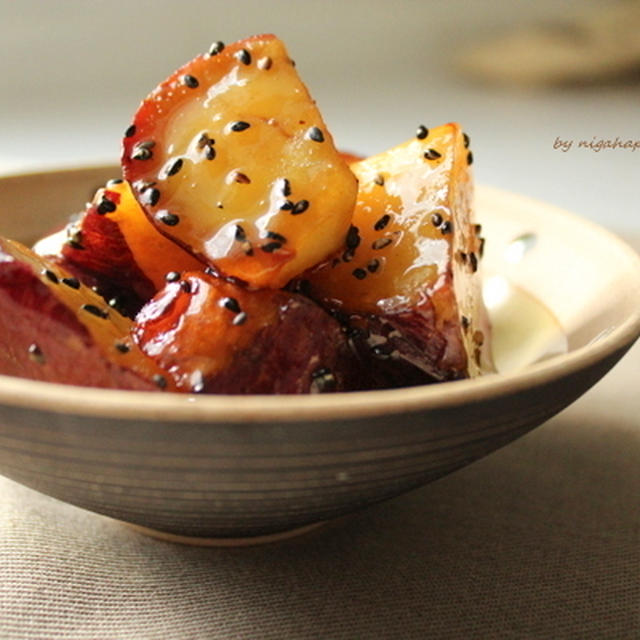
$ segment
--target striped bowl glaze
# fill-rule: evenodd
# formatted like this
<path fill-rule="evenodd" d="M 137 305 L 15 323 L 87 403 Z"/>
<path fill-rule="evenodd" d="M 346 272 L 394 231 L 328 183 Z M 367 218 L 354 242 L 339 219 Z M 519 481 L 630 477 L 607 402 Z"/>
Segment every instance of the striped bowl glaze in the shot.
<path fill-rule="evenodd" d="M 478 218 L 488 242 L 485 258 L 486 295 L 495 329 L 495 353 L 500 373 L 478 379 L 394 390 L 313 396 L 197 396 L 103 390 L 52 384 L 0 376 L 0 473 L 36 490 L 80 507 L 168 535 L 170 539 L 259 539 L 343 515 L 430 482 L 492 452 L 540 424 L 578 398 L 614 365 L 640 334 L 640 259 L 634 251 L 602 228 L 549 205 L 490 188 L 477 189 Z M 55 228 L 88 200 L 104 181 L 117 175 L 114 166 L 30 174 L 0 178 L 0 233 L 28 242 Z"/>

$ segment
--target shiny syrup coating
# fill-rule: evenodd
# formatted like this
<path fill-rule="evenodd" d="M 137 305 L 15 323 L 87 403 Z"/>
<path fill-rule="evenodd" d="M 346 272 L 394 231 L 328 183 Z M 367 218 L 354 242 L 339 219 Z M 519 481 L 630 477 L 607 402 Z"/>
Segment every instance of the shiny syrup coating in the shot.
<path fill-rule="evenodd" d="M 2 319 L 2 370 L 6 373 L 56 382 L 102 387 L 145 390 L 176 389 L 171 379 L 137 348 L 131 337 L 132 322 L 107 305 L 102 298 L 77 280 L 69 271 L 43 258 L 16 242 L 0 238 L 0 307 Z"/>
<path fill-rule="evenodd" d="M 357 191 L 357 181 L 338 152 L 313 100 L 298 76 L 282 42 L 270 35 L 254 37 L 228 46 L 213 55 L 201 55 L 177 71 L 143 101 L 123 142 L 123 168 L 151 222 L 162 232 L 225 275 L 236 277 L 255 286 L 278 288 L 337 249 L 349 225 Z M 279 241 L 269 237 L 278 233 Z"/>
<path fill-rule="evenodd" d="M 134 337 L 140 348 L 162 368 L 170 372 L 177 386 L 184 391 L 216 393 L 314 393 L 352 388 L 360 382 L 353 358 L 340 325 L 324 311 L 307 298 L 287 291 L 270 289 L 252 290 L 204 273 L 185 273 L 181 280 L 170 282 L 141 311 L 136 320 Z"/>
<path fill-rule="evenodd" d="M 346 319 L 350 316 L 367 329 L 366 347 L 370 348 L 376 358 L 409 360 L 426 371 L 434 379 L 447 379 L 475 375 L 478 371 L 475 355 L 478 346 L 471 337 L 478 325 L 486 328 L 477 263 L 480 243 L 472 215 L 472 183 L 464 136 L 458 124 L 450 123 L 433 129 L 385 152 L 350 165 L 359 180 L 359 193 L 351 227 L 339 252 L 304 276 L 311 295 L 325 306 L 338 310 Z"/>
<path fill-rule="evenodd" d="M 90 212 L 96 212 L 103 202 L 113 202 L 113 208 L 103 214 L 105 218 L 115 223 L 123 237 L 136 265 L 153 284 L 156 290 L 164 286 L 166 272 L 173 271 L 195 270 L 204 266 L 184 249 L 161 234 L 150 222 L 132 192 L 129 184 L 125 180 L 108 186 L 96 193 Z M 147 192 L 154 188 L 149 186 Z"/>
<path fill-rule="evenodd" d="M 449 124 L 431 130 L 427 138 L 411 140 L 382 154 L 350 165 L 359 180 L 359 192 L 351 227 L 357 229 L 359 241 L 356 247 L 349 247 L 349 233 L 345 238 L 344 250 L 333 259 L 311 272 L 309 278 L 315 293 L 325 299 L 339 301 L 344 311 L 377 312 L 405 308 L 416 304 L 420 296 L 433 291 L 445 282 L 452 257 L 452 208 L 456 207 L 458 196 L 452 188 L 452 176 L 460 134 L 457 125 Z M 424 158 L 424 152 L 437 149 L 440 157 L 432 159 Z M 457 175 L 456 179 L 462 179 L 466 182 L 464 175 Z"/>

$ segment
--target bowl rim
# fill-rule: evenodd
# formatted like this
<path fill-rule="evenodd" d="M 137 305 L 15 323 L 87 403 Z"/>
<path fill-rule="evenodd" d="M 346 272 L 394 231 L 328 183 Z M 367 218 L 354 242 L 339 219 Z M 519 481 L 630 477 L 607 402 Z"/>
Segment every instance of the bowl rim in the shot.
<path fill-rule="evenodd" d="M 594 365 L 617 352 L 627 350 L 640 335 L 640 288 L 637 294 L 638 304 L 630 315 L 607 335 L 564 354 L 560 354 L 520 370 L 504 373 L 488 374 L 479 378 L 393 389 L 305 395 L 202 395 L 93 388 L 32 380 L 0 375 L 0 405 L 81 416 L 168 422 L 185 422 L 230 424 L 345 420 L 449 408 L 457 405 L 477 403 L 552 382 Z M 640 276 L 640 255 L 619 237 L 593 222 L 561 208 L 543 201 L 494 187 L 478 185 L 483 194 L 513 201 L 519 205 L 543 207 L 557 215 L 568 217 L 573 223 L 589 227 L 634 263 Z M 0 177 L 0 183 L 10 180 L 35 178 L 58 173 L 68 174 L 116 169 L 116 165 L 100 165 L 27 172 Z"/>

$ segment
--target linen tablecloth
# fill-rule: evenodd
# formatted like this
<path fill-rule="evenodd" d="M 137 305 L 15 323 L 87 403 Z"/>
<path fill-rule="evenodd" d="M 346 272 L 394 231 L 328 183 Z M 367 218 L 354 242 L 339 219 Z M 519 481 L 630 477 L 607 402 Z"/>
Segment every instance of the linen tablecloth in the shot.
<path fill-rule="evenodd" d="M 577 638 L 640 639 L 640 347 L 638 343 L 608 376 L 570 408 L 518 441 L 456 473 L 406 495 L 329 524 L 299 538 L 265 546 L 231 549 L 186 547 L 151 539 L 116 521 L 72 507 L 0 478 L 0 638 L 274 639 Z"/>

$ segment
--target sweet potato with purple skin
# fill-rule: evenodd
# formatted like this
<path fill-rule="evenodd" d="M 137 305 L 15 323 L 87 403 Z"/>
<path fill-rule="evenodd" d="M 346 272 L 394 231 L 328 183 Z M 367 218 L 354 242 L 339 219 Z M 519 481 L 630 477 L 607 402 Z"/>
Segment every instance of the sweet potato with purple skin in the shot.
<path fill-rule="evenodd" d="M 338 249 L 349 223 L 357 191 L 356 180 L 336 148 L 319 111 L 297 73 L 283 43 L 273 35 L 259 35 L 225 46 L 217 42 L 209 53 L 195 58 L 166 79 L 141 103 L 123 141 L 122 169 L 152 223 L 164 234 L 213 267 L 220 274 L 240 279 L 257 288 L 279 288 Z"/>
<path fill-rule="evenodd" d="M 66 229 L 41 240 L 34 247 L 35 251 L 69 270 L 84 283 L 93 288 L 108 302 L 130 317 L 134 316 L 144 303 L 152 297 L 155 292 L 163 287 L 165 273 L 175 270 L 204 268 L 196 259 L 158 232 L 148 220 L 134 197 L 129 185 L 124 180 L 112 180 L 103 188 L 98 190 L 85 212 L 67 225 Z"/>
<path fill-rule="evenodd" d="M 473 157 L 468 148 L 468 138 L 455 123 L 430 130 L 420 126 L 416 138 L 376 156 L 350 164 L 359 181 L 359 194 L 351 225 L 341 251 L 330 260 L 309 271 L 297 286 L 336 314 L 350 327 L 350 339 L 373 378 L 373 387 L 398 386 L 471 377 L 492 366 L 488 346 L 488 322 L 481 296 L 481 285 L 478 267 L 482 252 L 482 240 L 472 214 L 472 182 L 470 168 Z"/>
<path fill-rule="evenodd" d="M 0 238 L 0 373 L 46 381 L 96 387 L 139 390 L 175 389 L 172 380 L 138 349 L 130 335 L 131 321 L 105 305 L 102 299 L 65 270 L 41 258 L 25 247 L 13 241 Z"/>
<path fill-rule="evenodd" d="M 178 388 L 186 391 L 214 393 L 296 394 L 348 390 L 360 383 L 353 358 L 343 331 L 337 322 L 313 302 L 302 296 L 279 290 L 261 290 L 253 291 L 208 274 L 185 273 L 180 280 L 168 284 L 138 314 L 133 335 L 141 350 L 172 375 Z"/>

